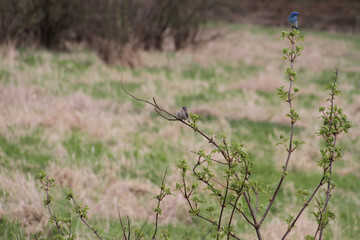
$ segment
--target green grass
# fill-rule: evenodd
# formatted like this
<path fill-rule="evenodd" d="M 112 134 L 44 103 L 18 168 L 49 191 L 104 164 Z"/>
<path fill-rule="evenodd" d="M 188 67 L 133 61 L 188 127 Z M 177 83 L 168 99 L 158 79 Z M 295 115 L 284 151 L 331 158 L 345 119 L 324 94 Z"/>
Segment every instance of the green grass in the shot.
<path fill-rule="evenodd" d="M 70 60 L 58 59 L 54 59 L 54 63 L 60 71 L 62 71 L 66 74 L 71 74 L 76 75 L 84 73 L 87 69 L 93 65 L 93 61 L 91 60 L 78 61 Z"/>
<path fill-rule="evenodd" d="M 245 30 L 249 31 L 253 34 L 259 35 L 257 34 L 266 35 L 279 35 L 280 38 L 280 35 L 279 28 L 277 27 L 266 26 L 266 27 L 258 25 L 239 24 L 235 23 L 228 23 L 227 26 L 232 30 L 240 30 L 244 31 Z"/>
<path fill-rule="evenodd" d="M 170 166 L 174 166 L 174 163 L 181 158 L 182 154 L 181 146 L 176 146 L 170 145 L 169 141 L 158 139 L 160 140 L 154 140 L 149 142 L 149 140 L 144 138 L 142 134 L 136 134 L 132 139 L 132 144 L 135 150 L 124 150 L 123 154 L 125 154 L 126 158 L 133 163 L 127 169 L 123 169 L 123 171 L 121 174 L 124 178 L 128 178 L 128 177 L 136 179 L 142 178 L 147 179 L 153 183 L 157 186 L 160 184 L 164 174 L 166 168 Z M 151 151 L 142 152 L 141 150 L 150 147 Z M 157 132 L 159 130 L 155 128 L 150 130 L 151 131 Z M 145 134 L 149 130 L 144 130 Z"/>
<path fill-rule="evenodd" d="M 3 152 L 10 158 L 17 159 L 21 157 L 22 156 L 22 152 L 20 147 L 16 144 L 14 144 L 8 141 L 6 137 L 0 135 L 0 145 Z"/>
<path fill-rule="evenodd" d="M 199 79 L 204 81 L 213 83 L 221 81 L 222 83 L 232 81 L 235 79 L 243 78 L 247 78 L 253 76 L 259 72 L 263 68 L 258 66 L 245 64 L 243 61 L 239 61 L 236 65 L 229 63 L 224 62 L 220 62 L 215 66 L 211 66 L 205 67 L 198 64 L 191 64 L 182 71 L 181 76 L 185 79 L 189 79 L 194 80 Z"/>
<path fill-rule="evenodd" d="M 4 84 L 5 85 L 9 83 L 10 81 L 10 79 L 11 75 L 9 71 L 4 69 L 1 69 L 0 72 L 0 83 Z"/>
<path fill-rule="evenodd" d="M 192 64 L 194 65 L 191 65 L 186 69 L 182 71 L 182 77 L 185 79 L 190 79 L 194 80 L 197 79 L 201 79 L 206 81 L 210 81 L 216 78 L 217 74 L 216 73 L 216 68 L 212 66 L 210 67 L 203 67 L 197 64 Z"/>
<path fill-rule="evenodd" d="M 312 94 L 308 94 L 306 95 L 302 94 L 298 94 L 298 95 L 296 99 L 296 103 L 297 101 L 298 105 L 304 108 L 311 109 L 315 109 L 319 106 L 317 105 L 320 100 L 322 100 L 318 95 Z"/>
<path fill-rule="evenodd" d="M 270 135 L 276 138 L 274 131 L 277 130 L 281 132 L 288 133 L 290 132 L 290 126 L 277 123 L 273 123 L 265 121 L 261 121 L 257 122 L 245 118 L 238 120 L 231 120 L 229 121 L 233 130 L 233 135 L 234 140 L 243 142 L 245 140 L 248 142 L 256 143 L 263 146 L 266 145 L 273 145 L 269 138 Z M 298 135 L 302 128 L 295 126 L 294 131 L 294 135 Z"/>
<path fill-rule="evenodd" d="M 214 102 L 219 100 L 226 96 L 226 93 L 219 93 L 217 89 L 217 84 L 212 84 L 206 89 L 201 89 L 196 93 L 194 93 L 184 94 L 177 97 L 176 100 L 177 105 L 195 105 L 206 102 Z"/>
<path fill-rule="evenodd" d="M 19 222 L 15 222 L 6 218 L 0 218 L 0 236 L 1 236 L 3 240 L 20 239 L 24 239 L 26 238 L 26 234 L 22 228 L 20 223 Z"/>
<path fill-rule="evenodd" d="M 35 67 L 35 66 L 43 64 L 44 62 L 43 57 L 42 59 L 41 55 L 35 54 L 31 51 L 32 52 L 22 51 L 20 57 L 22 61 L 26 64 L 31 67 Z"/>
<path fill-rule="evenodd" d="M 80 166 L 85 165 L 92 167 L 96 173 L 102 168 L 97 164 L 99 160 L 105 157 L 111 159 L 115 159 L 113 154 L 103 142 L 97 140 L 85 135 L 80 132 L 73 132 L 70 136 L 62 142 L 63 147 L 66 149 L 68 157 L 69 163 L 76 165 L 76 164 Z"/>
<path fill-rule="evenodd" d="M 128 97 L 124 92 L 121 86 L 121 82 L 117 81 L 102 81 L 100 82 L 96 82 L 92 84 L 84 83 L 76 83 L 71 86 L 74 92 L 75 91 L 81 91 L 88 95 L 89 95 L 95 99 L 112 99 L 122 101 L 129 98 Z M 126 90 L 130 92 L 134 92 L 141 85 L 138 83 L 123 83 Z"/>
<path fill-rule="evenodd" d="M 165 224 L 158 227 L 157 234 L 158 237 L 162 236 L 165 230 L 169 234 L 171 239 L 201 239 L 208 232 L 211 227 L 210 225 L 206 225 L 202 223 L 195 220 L 196 225 L 187 225 L 186 223 L 180 224 Z M 123 234 L 119 220 L 98 219 L 98 221 L 92 223 L 99 227 L 101 236 L 103 236 L 107 239 L 119 239 Z M 150 222 L 150 219 L 143 228 L 142 232 L 145 236 L 145 239 L 151 239 L 154 233 L 155 224 Z M 130 228 L 138 233 L 142 227 L 145 222 L 141 220 L 137 219 L 132 219 L 130 223 Z M 122 220 L 125 225 L 127 229 L 127 220 L 124 215 Z M 130 237 L 135 239 L 135 234 Z M 196 234 L 194 237 L 194 232 Z"/>
<path fill-rule="evenodd" d="M 0 136 L 0 148 L 5 155 L 0 163 L 3 167 L 8 168 L 18 168 L 19 164 L 24 171 L 29 171 L 35 174 L 46 167 L 48 163 L 53 157 L 47 153 L 42 152 L 43 149 L 40 143 L 40 140 L 35 137 L 31 136 L 25 136 L 19 139 L 19 141 L 14 142 L 1 135 Z M 14 163 L 17 162 L 17 164 Z"/>

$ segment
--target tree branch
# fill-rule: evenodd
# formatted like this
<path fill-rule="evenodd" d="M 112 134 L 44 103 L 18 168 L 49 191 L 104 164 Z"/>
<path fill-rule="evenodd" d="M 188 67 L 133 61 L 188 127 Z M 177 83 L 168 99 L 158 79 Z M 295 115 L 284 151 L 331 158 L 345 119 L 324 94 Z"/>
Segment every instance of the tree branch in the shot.
<path fill-rule="evenodd" d="M 164 188 L 164 183 L 167 173 L 168 167 L 167 167 L 164 174 L 161 185 L 161 189 L 159 194 L 157 198 L 158 200 L 157 205 L 157 209 L 161 208 L 160 207 L 160 204 L 164 197 L 163 194 L 164 194 L 165 186 Z M 154 234 L 152 238 L 153 239 L 155 239 L 157 233 L 158 225 L 158 217 L 160 213 L 157 210 L 156 212 L 156 216 L 155 229 Z"/>
<path fill-rule="evenodd" d="M 258 225 L 262 225 L 270 209 L 274 203 L 282 184 L 285 177 L 285 173 L 287 169 L 291 157 L 292 151 L 293 153 L 292 149 L 294 130 L 294 126 L 295 122 L 291 118 L 291 127 L 290 138 L 289 142 L 288 153 L 281 177 L 274 193 L 269 204 L 268 205 Z M 293 77 L 289 75 L 289 80 L 290 82 L 288 91 L 287 100 L 290 109 L 292 109 L 292 100 L 291 93 L 293 81 Z M 291 59 L 290 60 L 291 66 L 291 70 L 293 70 L 293 64 L 294 58 L 293 54 L 295 43 L 295 38 L 294 36 L 290 38 L 288 35 L 292 45 Z"/>

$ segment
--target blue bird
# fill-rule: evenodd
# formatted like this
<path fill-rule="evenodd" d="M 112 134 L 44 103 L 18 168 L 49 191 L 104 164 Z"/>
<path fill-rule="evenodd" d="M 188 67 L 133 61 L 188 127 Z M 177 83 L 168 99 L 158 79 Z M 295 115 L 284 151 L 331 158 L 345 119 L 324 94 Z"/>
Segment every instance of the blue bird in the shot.
<path fill-rule="evenodd" d="M 298 17 L 298 12 L 295 11 L 291 13 L 288 18 L 289 22 L 289 24 L 290 24 L 292 28 L 294 28 L 298 30 L 298 22 L 297 15 Z"/>

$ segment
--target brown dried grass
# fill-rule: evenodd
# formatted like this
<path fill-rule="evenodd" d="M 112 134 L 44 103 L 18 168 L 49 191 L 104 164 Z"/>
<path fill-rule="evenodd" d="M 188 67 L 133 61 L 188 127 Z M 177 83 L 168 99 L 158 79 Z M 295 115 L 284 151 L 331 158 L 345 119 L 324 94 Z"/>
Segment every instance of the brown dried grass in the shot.
<path fill-rule="evenodd" d="M 153 221 L 154 212 L 153 211 L 156 205 L 156 200 L 152 198 L 160 191 L 159 187 L 146 180 L 136 179 L 122 179 L 113 174 L 122 166 L 108 162 L 103 165 L 104 170 L 100 173 L 96 174 L 89 168 L 84 167 L 78 168 L 72 166 L 66 167 L 56 164 L 52 164 L 47 170 L 49 176 L 54 177 L 61 187 L 72 187 L 76 198 L 78 198 L 85 202 L 90 207 L 90 217 L 94 215 L 97 217 L 110 218 L 118 218 L 117 208 L 118 206 L 122 216 L 126 215 L 133 218 Z M 161 204 L 163 211 L 166 212 L 161 218 L 162 223 L 176 222 L 180 219 L 185 220 L 190 216 L 184 216 L 185 202 L 181 195 L 176 192 L 174 196 L 168 196 Z M 175 185 L 167 182 L 167 185 Z"/>
<path fill-rule="evenodd" d="M 11 172 L 1 169 L 0 172 L 0 187 L 2 190 L 4 195 L 0 199 L 0 218 L 7 217 L 13 220 L 18 221 L 30 232 L 41 229 L 42 226 L 46 223 L 49 218 L 48 214 L 43 204 L 43 197 L 35 183 L 34 177 L 18 172 Z"/>

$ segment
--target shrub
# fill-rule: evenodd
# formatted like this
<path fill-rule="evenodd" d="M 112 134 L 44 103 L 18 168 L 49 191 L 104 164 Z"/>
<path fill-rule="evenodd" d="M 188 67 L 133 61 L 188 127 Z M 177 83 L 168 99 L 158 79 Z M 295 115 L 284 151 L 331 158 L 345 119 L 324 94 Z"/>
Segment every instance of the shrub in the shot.
<path fill-rule="evenodd" d="M 176 51 L 194 42 L 199 32 L 199 28 L 206 20 L 205 15 L 207 2 L 203 0 L 183 1 L 175 0 L 171 1 L 165 0 L 90 0 L 85 2 L 78 0 L 66 0 L 62 1 L 50 0 L 25 0 L 11 1 L 1 0 L 0 5 L 0 25 L 2 29 L 0 36 L 0 45 L 10 41 L 14 42 L 16 46 L 38 46 L 47 48 L 65 49 L 65 42 L 85 42 L 88 47 L 96 51 L 103 60 L 108 63 L 126 63 L 132 66 L 136 59 L 135 54 L 128 54 L 140 48 L 147 50 L 162 50 L 165 38 L 169 37 L 173 39 Z"/>

